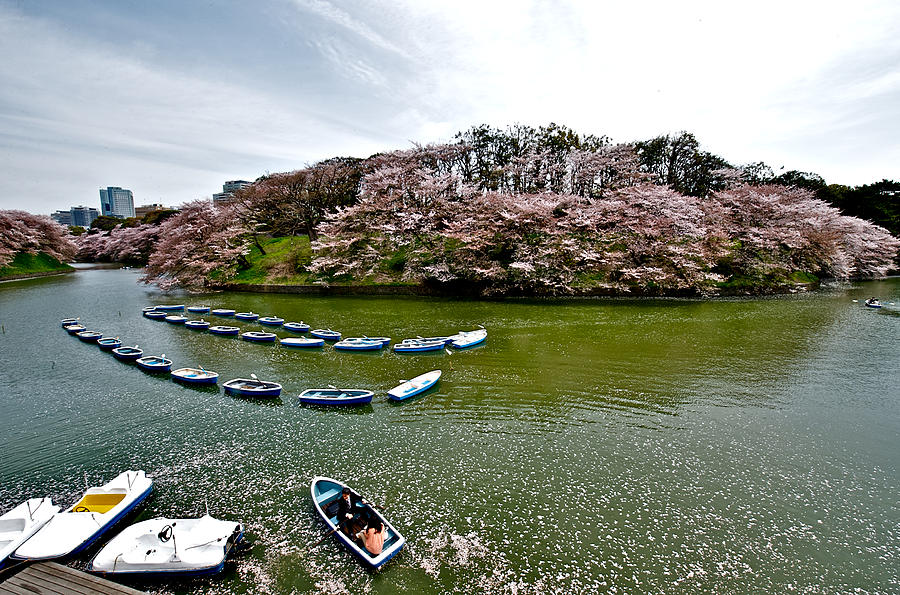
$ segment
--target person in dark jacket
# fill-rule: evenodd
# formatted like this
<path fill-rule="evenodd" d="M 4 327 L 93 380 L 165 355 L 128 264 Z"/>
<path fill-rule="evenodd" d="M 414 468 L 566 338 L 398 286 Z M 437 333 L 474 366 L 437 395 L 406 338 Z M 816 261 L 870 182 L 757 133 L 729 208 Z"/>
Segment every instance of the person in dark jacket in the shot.
<path fill-rule="evenodd" d="M 353 531 L 354 517 L 361 513 L 366 516 L 367 509 L 358 507 L 369 505 L 367 501 L 357 494 L 353 494 L 349 488 L 343 488 L 341 496 L 338 501 L 338 505 L 337 522 L 345 534 L 352 537 L 356 531 Z"/>

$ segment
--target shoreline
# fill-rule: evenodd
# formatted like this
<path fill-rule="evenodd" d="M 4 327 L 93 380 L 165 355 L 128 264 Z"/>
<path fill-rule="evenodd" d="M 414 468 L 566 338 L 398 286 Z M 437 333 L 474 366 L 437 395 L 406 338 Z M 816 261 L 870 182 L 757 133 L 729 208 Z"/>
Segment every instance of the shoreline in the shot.
<path fill-rule="evenodd" d="M 0 277 L 0 283 L 16 281 L 20 281 L 53 276 L 71 274 L 77 272 L 77 269 L 72 268 L 69 270 L 64 270 L 40 272 L 26 273 L 8 276 L 4 277 Z"/>

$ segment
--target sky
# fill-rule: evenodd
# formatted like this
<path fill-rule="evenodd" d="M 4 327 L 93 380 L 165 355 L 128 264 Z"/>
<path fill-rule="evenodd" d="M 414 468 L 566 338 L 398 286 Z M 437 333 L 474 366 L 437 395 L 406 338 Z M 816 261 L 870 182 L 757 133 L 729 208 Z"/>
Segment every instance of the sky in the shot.
<path fill-rule="evenodd" d="M 618 143 L 685 131 L 695 133 L 703 148 L 737 165 L 764 160 L 770 167 L 816 172 L 829 182 L 856 185 L 900 177 L 900 1 L 706 1 L 376 0 L 136 0 L 84 1 L 0 0 L 0 208 L 46 213 L 76 205 L 99 206 L 99 187 L 119 186 L 133 190 L 136 206 L 157 202 L 173 206 L 219 192 L 226 179 L 253 180 L 266 173 L 293 170 L 333 156 L 365 157 L 377 152 L 452 140 L 455 133 L 479 124 L 495 126 L 563 124 L 583 134 L 605 135 Z"/>

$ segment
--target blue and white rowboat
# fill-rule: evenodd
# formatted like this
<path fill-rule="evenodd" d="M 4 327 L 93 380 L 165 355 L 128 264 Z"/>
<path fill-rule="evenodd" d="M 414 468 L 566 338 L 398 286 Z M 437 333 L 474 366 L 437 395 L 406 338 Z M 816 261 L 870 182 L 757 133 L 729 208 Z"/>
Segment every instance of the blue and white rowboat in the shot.
<path fill-rule="evenodd" d="M 184 311 L 185 307 L 182 303 L 177 305 L 155 305 L 155 309 L 159 311 Z"/>
<path fill-rule="evenodd" d="M 235 315 L 236 311 L 232 309 L 213 309 L 211 312 L 212 315 L 223 317 L 231 317 Z"/>
<path fill-rule="evenodd" d="M 485 342 L 487 336 L 487 332 L 484 328 L 471 331 L 461 331 L 456 335 L 451 337 L 450 346 L 459 349 L 464 349 L 478 345 Z"/>
<path fill-rule="evenodd" d="M 118 338 L 110 337 L 103 337 L 98 340 L 97 343 L 100 349 L 106 351 L 110 351 L 114 349 L 122 346 L 122 342 Z"/>
<path fill-rule="evenodd" d="M 219 376 L 218 373 L 200 368 L 182 368 L 170 372 L 173 380 L 190 384 L 200 384 L 207 385 L 216 384 Z"/>
<path fill-rule="evenodd" d="M 215 326 L 210 326 L 208 330 L 212 334 L 233 336 L 238 335 L 240 331 L 240 327 L 228 326 L 217 325 Z"/>
<path fill-rule="evenodd" d="M 91 331 L 86 330 L 76 333 L 78 339 L 84 342 L 95 343 L 102 337 L 102 333 Z"/>
<path fill-rule="evenodd" d="M 258 323 L 269 326 L 280 326 L 284 323 L 284 319 L 279 317 L 273 316 L 269 316 L 265 317 L 258 318 Z"/>
<path fill-rule="evenodd" d="M 311 336 L 329 341 L 337 341 L 341 339 L 341 333 L 339 332 L 328 329 L 315 329 L 310 332 Z"/>
<path fill-rule="evenodd" d="M 348 486 L 336 480 L 326 477 L 317 476 L 313 478 L 311 485 L 311 495 L 316 512 L 336 538 L 352 553 L 366 565 L 374 569 L 381 567 L 402 550 L 406 542 L 404 537 L 370 504 L 360 504 L 356 507 L 362 516 L 367 516 L 378 519 L 383 523 L 386 530 L 382 552 L 376 555 L 371 553 L 359 545 L 348 535 L 342 531 L 344 519 L 337 519 L 338 507 L 338 500 L 343 489 Z M 356 500 L 360 498 L 358 494 L 351 490 L 351 499 Z"/>
<path fill-rule="evenodd" d="M 294 338 L 291 337 L 287 338 L 280 339 L 280 344 L 285 347 L 296 348 L 316 348 L 324 346 L 324 339 L 306 338 Z"/>
<path fill-rule="evenodd" d="M 148 372 L 155 373 L 170 372 L 172 361 L 164 357 L 164 353 L 162 356 L 147 356 L 136 359 L 135 362 L 140 368 Z"/>
<path fill-rule="evenodd" d="M 259 314 L 251 312 L 240 312 L 234 314 L 234 318 L 237 319 L 247 321 L 253 321 L 259 319 Z"/>
<path fill-rule="evenodd" d="M 79 320 L 78 318 L 65 318 L 60 321 L 62 329 L 72 325 L 78 324 Z"/>
<path fill-rule="evenodd" d="M 198 314 L 206 313 L 210 313 L 210 306 L 187 306 L 187 311 L 191 313 L 200 313 Z"/>
<path fill-rule="evenodd" d="M 121 347 L 112 349 L 112 353 L 115 358 L 124 361 L 134 361 L 143 356 L 143 351 L 136 346 L 131 347 L 126 345 L 125 347 Z"/>
<path fill-rule="evenodd" d="M 441 340 L 435 341 L 411 340 L 406 340 L 402 342 L 394 344 L 393 349 L 396 353 L 412 353 L 444 350 L 445 342 Z"/>
<path fill-rule="evenodd" d="M 359 338 L 348 338 L 337 342 L 333 346 L 335 350 L 356 351 L 372 351 L 382 349 L 384 345 L 381 340 L 370 340 Z"/>
<path fill-rule="evenodd" d="M 282 386 L 276 382 L 261 381 L 257 379 L 246 379 L 238 378 L 222 383 L 226 393 L 249 397 L 267 397 L 271 398 L 279 396 L 282 390 Z"/>
<path fill-rule="evenodd" d="M 185 322 L 185 327 L 194 330 L 206 330 L 210 328 L 211 324 L 210 322 L 200 319 L 202 320 L 190 320 Z"/>
<path fill-rule="evenodd" d="M 176 324 L 185 324 L 188 320 L 185 316 L 179 315 L 170 315 L 163 318 L 167 323 Z"/>
<path fill-rule="evenodd" d="M 404 382 L 398 386 L 388 391 L 388 397 L 392 400 L 399 401 L 404 400 L 424 392 L 435 386 L 442 374 L 442 370 L 433 370 L 433 371 L 420 375 L 408 381 Z"/>
<path fill-rule="evenodd" d="M 304 333 L 310 331 L 310 326 L 302 321 L 300 322 L 285 322 L 283 325 L 284 330 L 297 333 Z"/>
<path fill-rule="evenodd" d="M 166 312 L 157 310 L 150 310 L 152 311 L 147 311 L 143 313 L 144 317 L 149 318 L 155 320 L 160 320 L 165 319 L 168 315 Z"/>
<path fill-rule="evenodd" d="M 67 333 L 71 335 L 74 335 L 80 332 L 87 330 L 83 325 L 77 324 L 72 324 L 65 327 L 64 328 Z"/>
<path fill-rule="evenodd" d="M 27 560 L 45 560 L 78 554 L 88 548 L 145 500 L 152 490 L 153 483 L 142 470 L 123 472 L 105 485 L 88 488 L 79 501 L 66 511 L 53 516 L 49 522 L 14 552 L 13 558 Z"/>
<path fill-rule="evenodd" d="M 274 333 L 265 332 L 249 331 L 241 334 L 241 338 L 246 341 L 259 342 L 272 342 L 276 341 L 277 337 Z"/>
<path fill-rule="evenodd" d="M 302 392 L 298 397 L 298 401 L 305 404 L 316 405 L 363 405 L 371 402 L 374 395 L 372 391 L 360 389 L 330 389 L 309 389 Z"/>

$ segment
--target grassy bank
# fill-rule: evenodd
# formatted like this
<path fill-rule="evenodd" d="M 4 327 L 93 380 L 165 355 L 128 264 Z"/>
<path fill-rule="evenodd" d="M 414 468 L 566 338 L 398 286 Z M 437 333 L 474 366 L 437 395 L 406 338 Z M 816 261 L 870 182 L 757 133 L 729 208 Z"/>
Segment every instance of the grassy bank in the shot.
<path fill-rule="evenodd" d="M 312 260 L 312 254 L 309 238 L 305 236 L 294 236 L 296 237 L 259 238 L 259 242 L 265 252 L 265 255 L 255 244 L 246 258 L 250 266 L 239 271 L 229 283 L 238 284 L 259 284 L 302 285 L 314 282 L 306 268 Z"/>
<path fill-rule="evenodd" d="M 32 254 L 24 253 L 18 253 L 8 265 L 0 268 L 0 280 L 20 278 L 58 273 L 70 272 L 75 270 L 70 266 L 55 259 L 43 253 Z"/>

